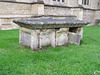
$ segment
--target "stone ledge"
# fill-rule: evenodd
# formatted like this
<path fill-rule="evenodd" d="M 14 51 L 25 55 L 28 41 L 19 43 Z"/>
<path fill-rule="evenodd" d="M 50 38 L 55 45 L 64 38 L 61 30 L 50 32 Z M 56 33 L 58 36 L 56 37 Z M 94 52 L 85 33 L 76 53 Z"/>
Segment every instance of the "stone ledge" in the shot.
<path fill-rule="evenodd" d="M 37 15 L 35 16 L 31 16 L 33 17 L 37 17 L 35 18 L 40 17 L 78 17 L 74 15 L 66 15 L 68 16 L 60 15 Z"/>
<path fill-rule="evenodd" d="M 1 19 L 6 18 L 35 18 L 48 17 L 69 17 L 70 18 L 71 17 L 76 18 L 76 16 L 74 15 L 63 16 L 61 15 L 0 15 L 0 18 L 3 18 Z"/>
<path fill-rule="evenodd" d="M 12 18 L 30 18 L 34 15 L 0 15 L 0 19 L 4 19 L 7 18 L 5 19 L 9 18 L 7 19 Z"/>
<path fill-rule="evenodd" d="M 90 23 L 88 22 L 78 20 L 74 20 L 60 19 L 31 19 L 21 20 L 17 19 L 13 21 L 21 27 L 23 27 L 31 29 L 41 29 L 50 28 L 48 29 L 56 28 L 60 28 L 73 27 L 82 27 L 87 25 L 88 24 Z"/>
<path fill-rule="evenodd" d="M 24 2 L 13 0 L 0 0 L 0 2 L 8 2 L 13 3 L 17 3 L 30 4 L 44 4 L 44 1 L 42 0 L 38 0 L 34 2 L 35 1 L 28 1 L 30 2 L 26 1 L 28 2 L 22 1 Z"/>
<path fill-rule="evenodd" d="M 71 18 L 69 17 L 73 18 L 77 18 L 75 17 L 77 16 L 73 15 L 64 16 L 60 15 L 0 15 L 0 19 L 2 19 L 9 18 L 7 19 L 12 18 L 39 18 L 46 17 L 44 18 L 49 17 L 51 18 L 52 17 L 63 17 L 67 18 L 65 17 Z"/>
<path fill-rule="evenodd" d="M 74 7 L 66 6 L 56 5 L 52 5 L 48 4 L 50 5 L 46 4 L 44 5 L 47 6 L 51 7 L 55 7 L 68 8 L 81 8 L 85 10 L 91 10 L 96 11 L 100 11 L 100 9 L 96 9 L 88 8 L 83 8 L 85 7 L 78 5 L 80 6 Z"/>

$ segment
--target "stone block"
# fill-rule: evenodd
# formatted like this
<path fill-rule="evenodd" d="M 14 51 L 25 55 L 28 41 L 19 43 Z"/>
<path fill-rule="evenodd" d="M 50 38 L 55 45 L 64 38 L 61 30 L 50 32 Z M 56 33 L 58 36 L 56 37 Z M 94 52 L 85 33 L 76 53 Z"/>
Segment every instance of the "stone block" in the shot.
<path fill-rule="evenodd" d="M 45 10 L 44 15 L 58 15 L 56 16 L 63 15 L 64 16 L 71 15 L 70 11 L 71 13 L 71 9 L 69 8 L 57 7 L 56 5 L 55 7 L 51 6 L 46 6 L 45 4 L 44 8 L 44 12 Z"/>
<path fill-rule="evenodd" d="M 40 41 L 39 40 L 40 36 L 39 38 L 40 32 L 40 30 L 32 30 L 31 35 L 31 49 L 34 49 L 32 50 L 40 48 L 40 43 L 39 45 Z"/>
<path fill-rule="evenodd" d="M 69 30 L 69 32 L 77 33 L 77 34 L 81 35 L 81 41 L 83 37 L 83 27 L 71 27 Z"/>
<path fill-rule="evenodd" d="M 22 45 L 26 47 L 28 47 L 34 50 L 34 49 L 38 49 L 39 47 L 39 49 L 45 46 L 51 45 L 49 46 L 55 47 L 56 46 L 55 43 L 55 29 L 45 29 L 41 30 L 39 29 L 34 30 L 25 28 L 24 27 L 20 27 L 20 32 L 19 43 Z"/>
<path fill-rule="evenodd" d="M 0 15 L 30 15 L 31 8 L 31 4 L 19 3 L 5 2 L 0 2 Z"/>
<path fill-rule="evenodd" d="M 50 38 L 49 33 L 50 35 L 50 30 L 44 29 L 45 30 L 41 30 L 40 35 L 40 48 L 43 46 L 50 45 Z"/>
<path fill-rule="evenodd" d="M 72 44 L 80 45 L 81 38 L 82 36 L 81 35 L 77 33 L 69 32 L 68 35 L 68 41 L 71 45 Z"/>
<path fill-rule="evenodd" d="M 42 46 L 46 46 L 50 45 L 54 47 L 55 47 L 55 30 L 53 29 L 42 29 L 40 33 L 40 48 L 42 48 Z"/>
<path fill-rule="evenodd" d="M 34 4 L 33 6 L 32 4 L 31 13 L 33 15 L 44 15 L 44 4 Z"/>
<path fill-rule="evenodd" d="M 83 38 L 83 27 L 79 27 L 77 31 L 78 34 L 81 35 L 81 41 Z"/>
<path fill-rule="evenodd" d="M 19 43 L 24 46 L 30 47 L 31 43 L 31 30 L 28 30 L 30 29 L 20 27 L 20 32 Z"/>
<path fill-rule="evenodd" d="M 56 46 L 61 46 L 66 44 L 67 42 L 68 44 L 68 32 L 69 28 L 61 28 L 57 30 L 56 31 Z"/>

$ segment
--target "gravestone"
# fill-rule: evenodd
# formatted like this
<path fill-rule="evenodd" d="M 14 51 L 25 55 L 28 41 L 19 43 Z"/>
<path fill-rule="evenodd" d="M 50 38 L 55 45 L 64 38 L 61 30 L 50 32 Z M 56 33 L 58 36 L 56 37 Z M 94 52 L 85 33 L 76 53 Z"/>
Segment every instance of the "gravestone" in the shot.
<path fill-rule="evenodd" d="M 19 43 L 24 46 L 27 47 L 31 48 L 31 49 L 35 50 L 43 48 L 45 46 L 49 46 L 47 45 L 54 47 L 58 46 L 62 46 L 70 44 L 73 44 L 80 45 L 80 41 L 82 40 L 83 34 L 83 26 L 85 26 L 89 23 L 87 22 L 82 21 L 78 20 L 74 20 L 62 19 L 28 19 L 24 20 L 20 19 L 17 19 L 13 21 L 20 26 L 20 30 L 19 28 L 20 34 Z"/>

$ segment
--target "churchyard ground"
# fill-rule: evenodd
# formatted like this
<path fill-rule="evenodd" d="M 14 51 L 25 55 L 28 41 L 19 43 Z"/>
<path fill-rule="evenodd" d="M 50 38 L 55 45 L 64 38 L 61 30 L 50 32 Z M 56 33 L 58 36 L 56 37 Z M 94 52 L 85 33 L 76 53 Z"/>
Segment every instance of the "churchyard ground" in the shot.
<path fill-rule="evenodd" d="M 1 30 L 0 33 L 0 75 L 100 75 L 100 26 L 91 26 L 87 27 L 84 27 L 84 34 L 83 41 L 80 42 L 83 43 L 79 46 L 75 45 L 72 45 L 67 47 L 63 47 L 51 48 L 51 47 L 46 50 L 41 50 L 37 52 L 32 51 L 34 50 L 29 49 L 25 49 L 21 46 L 19 44 L 19 30 Z"/>

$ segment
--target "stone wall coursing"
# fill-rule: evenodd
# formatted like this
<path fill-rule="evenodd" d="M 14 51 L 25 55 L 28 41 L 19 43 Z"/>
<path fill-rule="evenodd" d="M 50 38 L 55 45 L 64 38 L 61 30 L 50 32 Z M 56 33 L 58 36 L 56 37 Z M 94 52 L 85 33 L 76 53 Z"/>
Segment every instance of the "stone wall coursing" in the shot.
<path fill-rule="evenodd" d="M 16 3 L 11 3 L 7 2 L 9 3 L 5 2 L 0 2 L 0 15 L 30 15 L 31 11 L 31 5 L 30 4 L 26 4 Z"/>
<path fill-rule="evenodd" d="M 94 19 L 95 15 L 95 11 L 91 10 L 83 10 L 83 20 L 85 21 L 92 22 Z"/>
<path fill-rule="evenodd" d="M 98 7 L 99 10 L 100 8 L 100 0 L 99 0 Z"/>
<path fill-rule="evenodd" d="M 27 17 L 25 18 L 26 17 L 22 17 L 18 18 L 18 17 L 13 18 L 9 16 L 9 18 L 7 17 L 8 18 L 4 17 L 6 18 L 0 18 L 0 30 L 5 30 L 14 29 L 18 29 L 20 27 L 12 21 L 15 19 L 27 19 Z"/>
<path fill-rule="evenodd" d="M 76 17 L 76 19 L 81 20 L 83 20 L 83 9 L 79 8 L 71 8 L 71 15 L 75 15 Z"/>
<path fill-rule="evenodd" d="M 44 15 L 44 4 L 33 4 L 31 8 L 31 14 L 34 15 Z"/>
<path fill-rule="evenodd" d="M 100 3 L 100 0 L 89 0 L 89 5 L 84 5 L 82 4 L 82 0 L 65 0 L 65 2 L 62 2 L 60 1 L 59 3 L 57 0 L 56 1 L 53 1 L 53 0 L 43 0 L 45 4 L 48 4 L 48 5 L 59 5 L 60 6 L 78 7 L 79 5 L 82 5 L 84 8 L 90 8 L 90 9 L 98 9 L 98 3 Z M 100 6 L 100 5 L 99 6 Z M 99 8 L 100 8 L 100 7 Z"/>
<path fill-rule="evenodd" d="M 99 0 L 91 0 L 90 4 L 90 8 L 94 9 L 98 9 L 98 4 Z"/>
<path fill-rule="evenodd" d="M 60 0 L 60 3 L 59 1 L 47 0 L 43 0 L 45 4 L 50 5 L 56 5 L 63 6 L 67 6 L 67 0 L 63 0 L 65 1 L 63 2 Z"/>
<path fill-rule="evenodd" d="M 73 7 L 77 7 L 78 5 L 78 0 L 69 0 L 67 1 L 68 3 L 67 2 L 68 6 Z"/>
<path fill-rule="evenodd" d="M 70 11 L 71 13 L 71 9 L 69 8 L 57 7 L 50 6 L 52 7 L 48 6 L 44 6 L 44 15 L 56 15 L 60 16 L 58 15 L 66 16 L 71 15 Z"/>
<path fill-rule="evenodd" d="M 90 9 L 77 8 L 71 8 L 71 15 L 73 15 L 77 16 L 76 19 L 80 20 L 89 21 L 87 22 L 92 22 L 98 17 L 99 19 L 99 16 L 98 16 L 100 13 L 99 9 L 98 11 Z"/>
<path fill-rule="evenodd" d="M 43 0 L 45 4 L 52 4 L 53 0 Z"/>
<path fill-rule="evenodd" d="M 99 11 L 95 11 L 94 17 L 92 21 L 89 25 L 89 26 L 96 25 L 100 25 L 100 11 L 98 10 Z"/>
<path fill-rule="evenodd" d="M 96 11 L 95 14 L 95 18 L 93 19 L 100 19 L 100 10 L 98 11 Z"/>
<path fill-rule="evenodd" d="M 20 27 L 18 26 L 14 23 L 13 24 L 13 19 L 24 19 L 25 18 L 26 19 L 31 17 L 31 4 L 19 3 L 5 2 L 0 2 L 0 30 L 14 29 L 16 29 Z"/>

